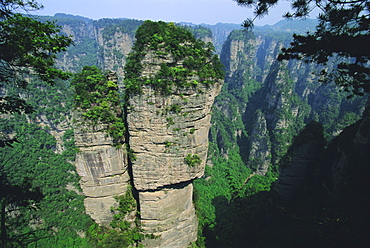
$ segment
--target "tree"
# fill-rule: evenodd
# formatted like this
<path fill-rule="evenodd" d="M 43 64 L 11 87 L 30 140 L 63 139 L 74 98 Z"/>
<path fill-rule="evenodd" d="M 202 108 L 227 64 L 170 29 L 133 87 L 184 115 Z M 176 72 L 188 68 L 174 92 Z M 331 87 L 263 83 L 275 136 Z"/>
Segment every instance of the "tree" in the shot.
<path fill-rule="evenodd" d="M 25 11 L 40 9 L 43 6 L 39 4 L 34 0 L 0 0 L 0 87 L 7 85 L 24 88 L 26 88 L 28 79 L 35 77 L 52 84 L 56 78 L 65 79 L 69 78 L 69 73 L 64 72 L 54 67 L 56 54 L 65 50 L 73 42 L 69 37 L 58 35 L 60 29 L 51 22 L 44 23 L 18 13 L 19 9 Z M 10 237 L 7 232 L 8 226 L 8 220 L 11 216 L 10 212 L 19 210 L 22 207 L 34 207 L 33 203 L 39 200 L 42 196 L 38 190 L 35 191 L 30 189 L 30 183 L 29 179 L 25 178 L 23 184 L 13 184 L 9 176 L 9 172 L 6 168 L 6 162 L 2 162 L 0 166 L 0 241 L 1 247 L 15 247 L 17 244 L 23 247 L 34 240 L 32 237 L 33 233 L 22 234 L 15 237 Z M 0 95 L 0 114 L 27 113 L 32 113 L 32 107 L 23 99 L 16 95 Z M 17 142 L 17 138 L 0 137 L 0 147 L 11 146 L 13 142 Z M 17 227 L 11 226 L 12 230 Z"/>
<path fill-rule="evenodd" d="M 349 93 L 348 98 L 358 95 L 363 95 L 370 92 L 370 66 L 369 62 L 370 56 L 370 2 L 366 0 L 292 0 L 292 12 L 285 13 L 284 17 L 289 18 L 306 18 L 315 8 L 319 8 L 321 12 L 318 16 L 318 23 L 315 32 L 302 35 L 293 34 L 293 41 L 288 48 L 283 48 L 278 60 L 300 59 L 306 62 L 312 62 L 325 67 L 329 61 L 334 61 L 335 66 L 332 70 L 324 69 L 320 71 L 323 82 L 334 82 L 345 91 Z M 255 18 L 245 20 L 243 25 L 247 28 L 252 28 L 254 20 L 258 17 L 262 17 L 268 13 L 269 9 L 277 4 L 279 0 L 234 0 L 241 6 L 254 7 Z"/>
<path fill-rule="evenodd" d="M 90 125 L 105 124 L 107 125 L 107 133 L 113 138 L 115 146 L 121 146 L 122 144 L 125 131 L 125 126 L 123 120 L 123 113 L 121 107 L 121 100 L 118 91 L 118 87 L 115 73 L 109 72 L 104 73 L 95 66 L 85 66 L 81 72 L 76 74 L 75 75 L 71 82 L 71 86 L 73 87 L 75 92 L 74 97 L 74 106 L 81 114 Z"/>
<path fill-rule="evenodd" d="M 57 34 L 61 31 L 53 22 L 46 22 L 44 23 L 17 13 L 18 10 L 28 11 L 42 8 L 43 7 L 34 0 L 9 0 L 5 1 L 0 1 L 0 87 L 10 84 L 17 87 L 26 88 L 28 79 L 33 76 L 37 76 L 42 80 L 52 84 L 56 78 L 67 79 L 70 75 L 54 67 L 56 54 L 65 50 L 72 42 L 71 38 Z M 7 95 L 5 96 L 0 96 L 0 114 L 5 113 L 9 114 L 16 113 L 31 113 L 33 108 L 17 95 Z M 10 144 L 16 140 L 4 137 L 0 139 L 0 147 Z"/>
<path fill-rule="evenodd" d="M 52 84 L 56 78 L 67 79 L 70 75 L 54 67 L 56 56 L 59 52 L 64 51 L 72 42 L 71 38 L 58 34 L 60 30 L 53 22 L 47 22 L 43 23 L 34 19 L 27 17 L 16 12 L 19 8 L 26 11 L 38 9 L 42 7 L 33 0 L 21 1 L 23 0 L 8 0 L 6 1 L 0 1 L 0 86 L 11 83 L 19 87 L 25 88 L 27 84 L 27 79 L 31 76 L 37 76 L 42 80 Z M 16 96 L 2 96 L 0 99 L 0 113 L 18 113 L 22 112 L 29 113 L 33 110 L 25 101 Z"/>

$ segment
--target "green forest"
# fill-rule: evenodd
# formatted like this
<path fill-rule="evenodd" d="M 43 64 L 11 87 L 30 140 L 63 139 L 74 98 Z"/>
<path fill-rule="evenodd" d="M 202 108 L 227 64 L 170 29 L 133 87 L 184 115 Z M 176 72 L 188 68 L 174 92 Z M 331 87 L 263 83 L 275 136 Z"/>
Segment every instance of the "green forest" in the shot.
<path fill-rule="evenodd" d="M 58 14 L 53 17 L 21 15 L 16 9 L 34 10 L 42 7 L 35 1 L 10 1 L 0 3 L 0 115 L 0 247 L 143 247 L 143 240 L 160 238 L 144 231 L 140 222 L 140 203 L 132 180 L 126 193 L 115 197 L 116 205 L 109 208 L 113 218 L 107 226 L 98 225 L 86 211 L 80 177 L 77 172 L 74 163 L 79 150 L 75 143 L 75 126 L 89 124 L 93 129 L 103 123 L 106 135 L 112 138 L 115 149 L 125 149 L 129 168 L 136 155 L 125 142 L 128 138 L 126 115 L 128 97 L 141 93 L 142 87 L 152 86 L 158 95 L 170 96 L 174 88 L 195 88 L 199 85 L 209 86 L 224 78 L 224 84 L 213 105 L 210 131 L 208 135 L 208 156 L 203 176 L 193 180 L 193 201 L 198 223 L 197 239 L 188 247 L 369 247 L 369 182 L 368 178 L 370 156 L 369 49 L 363 45 L 370 42 L 369 3 L 357 0 L 350 5 L 341 1 L 328 3 L 319 21 L 280 23 L 270 27 L 253 27 L 253 20 L 244 21 L 245 30 L 231 25 L 183 25 L 172 23 L 123 19 L 104 19 L 96 20 L 65 14 Z M 172 56 L 178 66 L 163 62 L 154 77 L 142 76 L 143 66 L 142 61 L 152 50 L 157 58 Z M 307 8 L 313 1 L 293 1 L 296 7 L 286 16 L 293 19 L 307 16 Z M 275 3 L 239 0 L 239 5 L 254 7 L 258 18 Z M 202 163 L 198 155 L 188 153 L 184 162 L 192 169 Z M 126 52 L 119 42 L 124 35 L 131 52 Z M 179 105 L 172 105 L 168 112 L 181 113 Z M 77 111 L 83 119 L 71 118 Z M 173 146 L 169 141 L 165 148 Z"/>

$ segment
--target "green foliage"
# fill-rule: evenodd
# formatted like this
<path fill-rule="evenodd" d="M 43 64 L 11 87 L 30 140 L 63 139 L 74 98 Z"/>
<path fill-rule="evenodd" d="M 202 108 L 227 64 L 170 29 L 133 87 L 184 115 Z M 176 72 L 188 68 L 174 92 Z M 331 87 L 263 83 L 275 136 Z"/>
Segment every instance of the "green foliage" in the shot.
<path fill-rule="evenodd" d="M 72 71 L 79 71 L 85 66 L 96 66 L 97 64 L 96 54 L 98 53 L 98 47 L 97 43 L 95 39 L 90 37 L 84 37 L 80 40 L 75 42 L 73 46 L 70 46 L 66 52 L 62 54 L 62 55 L 66 54 L 66 57 L 72 61 L 72 65 L 68 69 Z M 80 59 L 73 59 L 77 57 Z M 60 23 L 59 20 L 58 23 Z"/>
<path fill-rule="evenodd" d="M 169 125 L 173 125 L 176 123 L 173 121 L 173 117 L 167 117 L 166 119 L 167 123 L 167 127 L 171 126 Z"/>
<path fill-rule="evenodd" d="M 230 34 L 228 38 L 230 40 L 244 40 L 242 41 L 248 40 L 255 37 L 253 33 L 246 30 L 233 30 Z"/>
<path fill-rule="evenodd" d="M 124 136 L 125 128 L 123 120 L 120 97 L 119 97 L 117 84 L 108 80 L 108 76 L 103 74 L 98 68 L 94 66 L 91 67 L 85 66 L 81 72 L 75 75 L 71 83 L 75 90 L 75 107 L 83 112 L 82 115 L 94 124 L 103 123 L 108 125 L 107 132 L 114 140 L 116 144 L 120 143 Z"/>
<path fill-rule="evenodd" d="M 143 246 L 138 244 L 145 238 L 155 238 L 153 235 L 143 234 L 141 229 L 139 221 L 137 217 L 133 222 L 126 221 L 125 217 L 132 212 L 137 211 L 137 204 L 132 194 L 131 189 L 128 189 L 124 195 L 119 196 L 115 197 L 115 198 L 118 203 L 118 207 L 111 210 L 115 213 L 113 219 L 110 225 L 112 229 L 101 226 L 94 224 L 89 228 L 89 235 L 91 244 L 95 244 L 95 246 L 100 247 L 109 247 L 113 248 L 120 247 L 132 247 L 133 245 L 141 247 Z"/>
<path fill-rule="evenodd" d="M 193 167 L 201 164 L 202 161 L 201 160 L 199 156 L 200 155 L 194 154 L 188 154 L 185 158 L 185 163 L 188 164 L 188 165 Z"/>
<path fill-rule="evenodd" d="M 176 113 L 180 113 L 181 111 L 181 106 L 177 104 L 172 104 L 174 105 L 171 105 L 169 110 L 172 112 Z"/>
<path fill-rule="evenodd" d="M 73 37 L 74 41 L 73 45 L 69 47 L 66 51 L 61 53 L 58 57 L 58 60 L 63 62 L 58 64 L 65 69 L 74 72 L 81 71 L 84 66 L 97 66 L 98 62 L 97 55 L 99 52 L 99 45 L 93 34 L 92 36 L 88 34 L 90 33 L 85 31 L 90 29 L 89 28 L 93 26 L 94 21 L 90 19 L 79 16 L 75 16 L 66 14 L 57 13 L 53 17 L 47 16 L 35 16 L 35 19 L 39 20 L 42 22 L 55 22 L 59 26 L 67 27 L 70 33 L 73 33 Z M 62 29 L 61 34 L 68 36 L 70 34 L 63 33 Z"/>
<path fill-rule="evenodd" d="M 163 22 L 158 22 L 146 21 L 138 29 L 136 33 L 136 40 L 132 52 L 129 56 L 125 69 L 125 83 L 127 93 L 138 93 L 143 85 L 152 85 L 160 92 L 166 94 L 171 93 L 172 86 L 185 87 L 190 87 L 195 86 L 199 83 L 195 81 L 190 81 L 190 77 L 198 76 L 202 84 L 212 84 L 216 80 L 224 78 L 221 64 L 217 56 L 213 54 L 214 49 L 211 43 L 206 44 L 200 40 L 196 40 L 192 34 L 184 28 L 176 27 L 173 23 L 167 24 Z M 156 51 L 156 56 L 160 57 L 164 55 L 171 54 L 174 58 L 174 63 L 162 63 L 158 73 L 149 78 L 143 77 L 140 75 L 143 68 L 142 60 L 149 51 Z M 182 65 L 173 66 L 182 60 Z"/>
<path fill-rule="evenodd" d="M 125 146 L 129 160 L 130 161 L 135 161 L 137 159 L 133 149 L 132 150 L 127 142 L 125 145 Z"/>
<path fill-rule="evenodd" d="M 1 58 L 5 63 L 6 67 L 11 66 L 12 73 L 17 73 L 25 67 L 33 68 L 34 72 L 40 79 L 49 83 L 53 83 L 54 78 L 59 78 L 66 79 L 68 74 L 53 67 L 56 54 L 62 51 L 65 51 L 67 46 L 71 44 L 71 39 L 67 37 L 58 35 L 59 29 L 51 22 L 43 23 L 28 17 L 23 16 L 19 14 L 14 14 L 0 22 L 1 31 L 0 39 L 2 44 L 0 47 Z M 28 73 L 33 74 L 29 70 Z"/>
<path fill-rule="evenodd" d="M 216 220 L 217 212 L 215 211 L 226 211 L 228 202 L 238 195 L 239 189 L 241 189 L 245 180 L 249 175 L 251 171 L 245 165 L 237 149 L 232 147 L 228 151 L 227 156 L 216 156 L 220 153 L 215 145 L 211 142 L 209 150 L 209 157 L 212 158 L 212 167 L 206 166 L 204 177 L 194 181 L 194 200 L 197 214 L 199 221 L 199 232 L 200 236 L 197 240 L 201 241 L 204 239 L 203 235 L 208 238 L 213 235 L 213 231 L 219 221 Z M 225 201 L 217 201 L 221 198 L 225 199 Z"/>
<path fill-rule="evenodd" d="M 199 25 L 195 25 L 197 26 L 181 26 L 193 34 L 196 39 L 212 38 L 213 35 L 211 30 L 209 28 Z"/>
<path fill-rule="evenodd" d="M 17 9 L 30 10 L 37 9 L 41 6 L 34 1 L 15 1 L 11 0 L 0 3 L 0 13 L 1 17 L 0 26 L 0 56 L 1 64 L 0 81 L 10 95 L 1 98 L 0 113 L 16 114 L 0 120 L 0 127 L 3 136 L 16 135 L 7 146 L 1 145 L 0 154 L 0 197 L 1 247 L 85 247 L 86 241 L 78 235 L 84 232 L 86 224 L 92 220 L 84 212 L 83 197 L 80 192 L 78 183 L 79 179 L 72 165 L 66 160 L 73 160 L 75 155 L 74 142 L 70 132 L 62 138 L 64 144 L 59 144 L 64 151 L 60 154 L 54 153 L 57 143 L 54 137 L 48 133 L 64 120 L 70 109 L 69 91 L 52 93 L 49 88 L 50 84 L 65 87 L 65 82 L 54 81 L 58 78 L 67 79 L 69 74 L 54 67 L 57 52 L 65 51 L 72 40 L 65 36 L 58 34 L 60 30 L 53 22 L 43 22 L 15 13 Z M 48 126 L 44 129 L 31 122 L 37 118 L 49 118 Z M 32 114 L 27 119 L 19 113 Z M 46 82 L 35 82 L 35 77 Z M 34 102 L 25 102 L 34 97 Z M 23 99 L 19 98 L 21 94 Z"/>
<path fill-rule="evenodd" d="M 2 195 L 1 202 L 5 199 L 13 206 L 9 210 L 13 208 L 17 209 L 13 214 L 7 215 L 6 223 L 8 228 L 6 247 L 20 247 L 24 245 L 43 247 L 87 247 L 87 241 L 78 235 L 85 232 L 85 227 L 93 221 L 86 215 L 83 201 L 84 197 L 80 194 L 79 179 L 73 164 L 66 161 L 73 159 L 76 153 L 73 138 L 73 131 L 68 131 L 63 137 L 65 151 L 61 154 L 55 153 L 56 141 L 54 137 L 35 124 L 28 124 L 25 118 L 16 116 L 7 120 L 1 119 L 1 130 L 14 130 L 17 134 L 19 143 L 13 143 L 13 148 L 5 147 L 0 149 L 0 172 L 2 176 L 7 174 L 7 180 L 13 188 L 18 187 L 26 189 L 30 191 L 22 201 L 27 199 L 27 204 L 22 204 L 21 201 L 9 202 L 9 197 Z M 19 197 L 22 195 L 12 190 L 2 188 L 7 186 L 2 183 L 0 192 Z M 34 199 L 35 192 L 40 192 L 43 197 Z"/>
<path fill-rule="evenodd" d="M 1 85 L 8 84 L 13 85 L 25 89 L 27 85 L 26 77 L 35 76 L 42 80 L 52 84 L 56 78 L 68 79 L 69 74 L 54 67 L 56 56 L 59 52 L 64 51 L 71 44 L 72 40 L 66 36 L 58 35 L 60 29 L 50 22 L 43 23 L 15 12 L 19 9 L 27 10 L 38 9 L 42 6 L 35 1 L 19 1 L 12 0 L 0 3 L 0 14 L 1 18 L 0 25 L 0 56 L 1 64 L 0 77 Z M 18 96 L 12 95 L 0 97 L 0 113 L 29 113 L 33 110 L 26 101 Z"/>

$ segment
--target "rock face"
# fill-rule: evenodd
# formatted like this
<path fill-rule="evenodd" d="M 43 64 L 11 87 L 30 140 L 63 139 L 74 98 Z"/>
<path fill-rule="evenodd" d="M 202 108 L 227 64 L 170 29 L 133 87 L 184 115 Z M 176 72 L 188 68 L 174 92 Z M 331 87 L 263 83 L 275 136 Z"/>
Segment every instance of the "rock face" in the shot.
<path fill-rule="evenodd" d="M 140 211 L 142 222 L 142 228 L 148 233 L 152 233 L 161 238 L 145 241 L 146 247 L 187 247 L 189 243 L 195 241 L 197 236 L 197 221 L 192 200 L 192 186 L 191 181 L 203 175 L 206 162 L 208 146 L 208 134 L 210 126 L 211 110 L 214 99 L 219 92 L 222 84 L 217 81 L 214 85 L 206 86 L 201 84 L 195 87 L 185 88 L 174 87 L 171 94 L 165 95 L 160 94 L 151 86 L 144 86 L 141 93 L 129 98 L 129 108 L 127 114 L 127 121 L 130 147 L 134 153 L 136 158 L 132 163 L 133 178 L 134 186 L 139 192 Z M 149 76 L 156 73 L 155 67 L 164 61 L 157 60 L 150 52 L 143 61 L 151 66 L 143 70 L 144 75 Z M 189 157 L 196 156 L 200 163 L 189 164 L 185 159 Z"/>
<path fill-rule="evenodd" d="M 130 148 L 134 151 L 136 158 L 132 163 L 135 189 L 139 190 L 140 209 L 143 228 L 147 233 L 153 233 L 161 238 L 146 241 L 147 247 L 186 247 L 191 242 L 196 240 L 197 234 L 197 221 L 192 200 L 192 180 L 203 175 L 207 156 L 208 144 L 208 133 L 210 126 L 210 112 L 214 97 L 220 91 L 220 83 L 209 88 L 200 86 L 195 89 L 176 89 L 174 93 L 167 97 L 156 95 L 151 87 L 143 88 L 143 94 L 135 96 L 130 99 L 131 109 L 127 117 L 130 137 Z M 199 156 L 200 164 L 190 165 L 184 161 L 188 155 Z M 171 112 L 171 106 L 180 106 L 180 110 Z M 200 89 L 203 93 L 199 94 Z"/>
<path fill-rule="evenodd" d="M 127 66 L 133 71 L 126 74 L 127 96 L 126 120 L 129 145 L 135 159 L 131 159 L 133 185 L 138 192 L 142 228 L 145 233 L 156 235 L 158 239 L 148 239 L 144 241 L 145 247 L 188 247 L 190 243 L 196 241 L 198 225 L 192 200 L 193 196 L 193 180 L 202 176 L 206 165 L 208 146 L 208 133 L 210 128 L 211 110 L 215 98 L 221 90 L 222 81 L 217 65 L 217 58 L 213 57 L 210 47 L 201 42 L 192 39 L 190 34 L 171 24 L 157 23 L 146 21 L 137 32 L 137 42 Z M 162 30 L 152 34 L 153 30 Z"/>
<path fill-rule="evenodd" d="M 270 150 L 271 148 L 271 143 L 269 135 L 267 128 L 266 120 L 263 113 L 259 110 L 256 114 L 255 123 L 254 121 L 253 127 L 251 131 L 249 153 L 249 166 L 255 170 L 257 175 L 265 175 L 268 170 L 271 160 L 270 156 L 271 156 Z"/>
<path fill-rule="evenodd" d="M 77 173 L 81 176 L 81 187 L 85 196 L 85 203 L 86 211 L 97 223 L 108 226 L 112 219 L 111 207 L 118 205 L 114 197 L 125 193 L 129 185 L 129 180 L 127 156 L 126 151 L 122 148 L 116 148 L 112 146 L 113 142 L 112 138 L 108 137 L 105 131 L 106 127 L 102 125 L 93 126 L 87 124 L 85 125 L 75 125 L 75 143 L 79 150 L 77 154 L 75 164 Z M 75 112 L 73 117 L 78 120 L 82 118 Z M 77 123 L 83 123 L 81 121 Z"/>
<path fill-rule="evenodd" d="M 140 191 L 139 195 L 141 210 L 141 220 L 142 226 L 146 232 L 159 236 L 157 239 L 149 239 L 143 242 L 145 247 L 188 247 L 189 243 L 196 240 L 197 237 L 198 221 L 195 214 L 195 210 L 192 202 L 193 186 L 191 182 L 185 182 L 187 183 L 182 183 L 154 191 Z"/>
<path fill-rule="evenodd" d="M 130 52 L 134 42 L 134 37 L 132 34 L 123 32 L 119 30 L 115 31 L 113 35 L 109 36 L 106 33 L 105 28 L 99 28 L 97 27 L 95 32 L 96 34 L 98 44 L 101 46 L 101 52 L 100 63 L 105 70 L 115 71 L 121 82 L 123 79 L 124 73 L 123 69 L 126 62 L 126 58 L 129 53 Z"/>
<path fill-rule="evenodd" d="M 210 113 L 213 100 L 220 90 L 220 83 L 210 87 L 202 86 L 186 89 L 175 89 L 171 95 L 167 96 L 158 95 L 152 87 L 148 86 L 144 88 L 142 94 L 134 96 L 129 99 L 130 109 L 127 116 L 130 138 L 130 146 L 137 158 L 133 163 L 134 186 L 139 190 L 148 190 L 191 180 L 202 176 L 205 167 L 208 145 L 208 133 L 210 126 Z M 190 167 L 184 160 L 189 154 L 198 155 L 201 161 L 200 163 Z"/>
<path fill-rule="evenodd" d="M 295 194 L 303 188 L 306 182 L 310 182 L 310 185 L 315 180 L 313 177 L 316 171 L 315 164 L 317 164 L 317 160 L 321 157 L 324 147 L 323 129 L 322 124 L 315 122 L 309 122 L 306 126 L 294 140 L 292 145 L 289 149 L 287 153 L 282 159 L 280 167 L 280 174 L 274 189 L 279 195 L 279 203 L 285 204 L 289 202 Z"/>

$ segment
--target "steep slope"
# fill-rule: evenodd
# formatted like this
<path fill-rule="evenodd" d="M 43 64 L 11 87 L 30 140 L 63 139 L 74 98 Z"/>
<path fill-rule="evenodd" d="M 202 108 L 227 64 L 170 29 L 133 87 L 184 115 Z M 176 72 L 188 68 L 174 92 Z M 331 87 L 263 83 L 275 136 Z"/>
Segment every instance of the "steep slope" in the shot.
<path fill-rule="evenodd" d="M 314 74 L 318 69 L 311 65 L 302 63 L 298 61 L 278 62 L 276 58 L 282 46 L 288 44 L 290 35 L 289 33 L 272 34 L 268 33 L 249 34 L 244 31 L 235 30 L 230 35 L 224 46 L 221 58 L 227 69 L 227 74 L 224 92 L 231 95 L 226 101 L 235 98 L 235 103 L 228 105 L 224 99 L 216 100 L 215 104 L 226 116 L 237 119 L 239 115 L 243 116 L 242 122 L 235 121 L 241 130 L 235 129 L 235 133 L 247 132 L 248 138 L 241 135 L 238 139 L 238 145 L 242 151 L 244 160 L 258 174 L 265 174 L 268 163 L 276 165 L 287 150 L 294 136 L 304 127 L 304 123 L 314 120 L 324 123 L 326 139 L 338 133 L 350 121 L 355 122 L 359 117 L 364 103 L 364 99 L 357 98 L 350 101 L 345 100 L 345 94 L 341 93 L 332 85 L 321 85 L 318 75 Z M 237 111 L 231 110 L 229 106 L 235 106 Z M 257 166 L 262 166 L 261 171 Z M 265 121 L 266 125 L 261 126 Z M 265 161 L 261 165 L 260 161 Z"/>
<path fill-rule="evenodd" d="M 345 94 L 332 85 L 322 85 L 316 72 L 319 68 L 298 61 L 278 62 L 276 59 L 281 46 L 289 44 L 290 33 L 256 32 L 255 34 L 234 30 L 225 43 L 221 55 L 221 59 L 226 68 L 225 84 L 215 101 L 212 118 L 213 125 L 210 134 L 209 161 L 205 169 L 205 177 L 194 181 L 197 207 L 207 246 L 216 247 L 242 247 L 250 243 L 256 245 L 269 243 L 261 241 L 266 238 L 264 230 L 269 215 L 275 211 L 269 203 L 278 201 L 272 200 L 270 194 L 263 192 L 272 190 L 275 181 L 279 178 L 275 188 L 280 190 L 280 200 L 287 202 L 295 192 L 302 193 L 301 189 L 307 189 L 307 181 L 313 180 L 319 174 L 327 174 L 328 172 L 319 172 L 317 166 L 312 164 L 322 151 L 323 142 L 317 134 L 292 153 L 289 148 L 306 124 L 313 120 L 323 124 L 324 139 L 329 140 L 342 131 L 345 126 L 355 122 L 360 118 L 365 99 L 359 98 L 347 100 Z M 281 221 L 285 213 L 279 213 L 274 221 Z M 292 219 L 290 228 L 294 229 Z M 247 235 L 248 239 L 239 238 Z M 288 215 L 289 222 L 292 216 Z M 312 190 L 312 184 L 308 184 Z"/>

